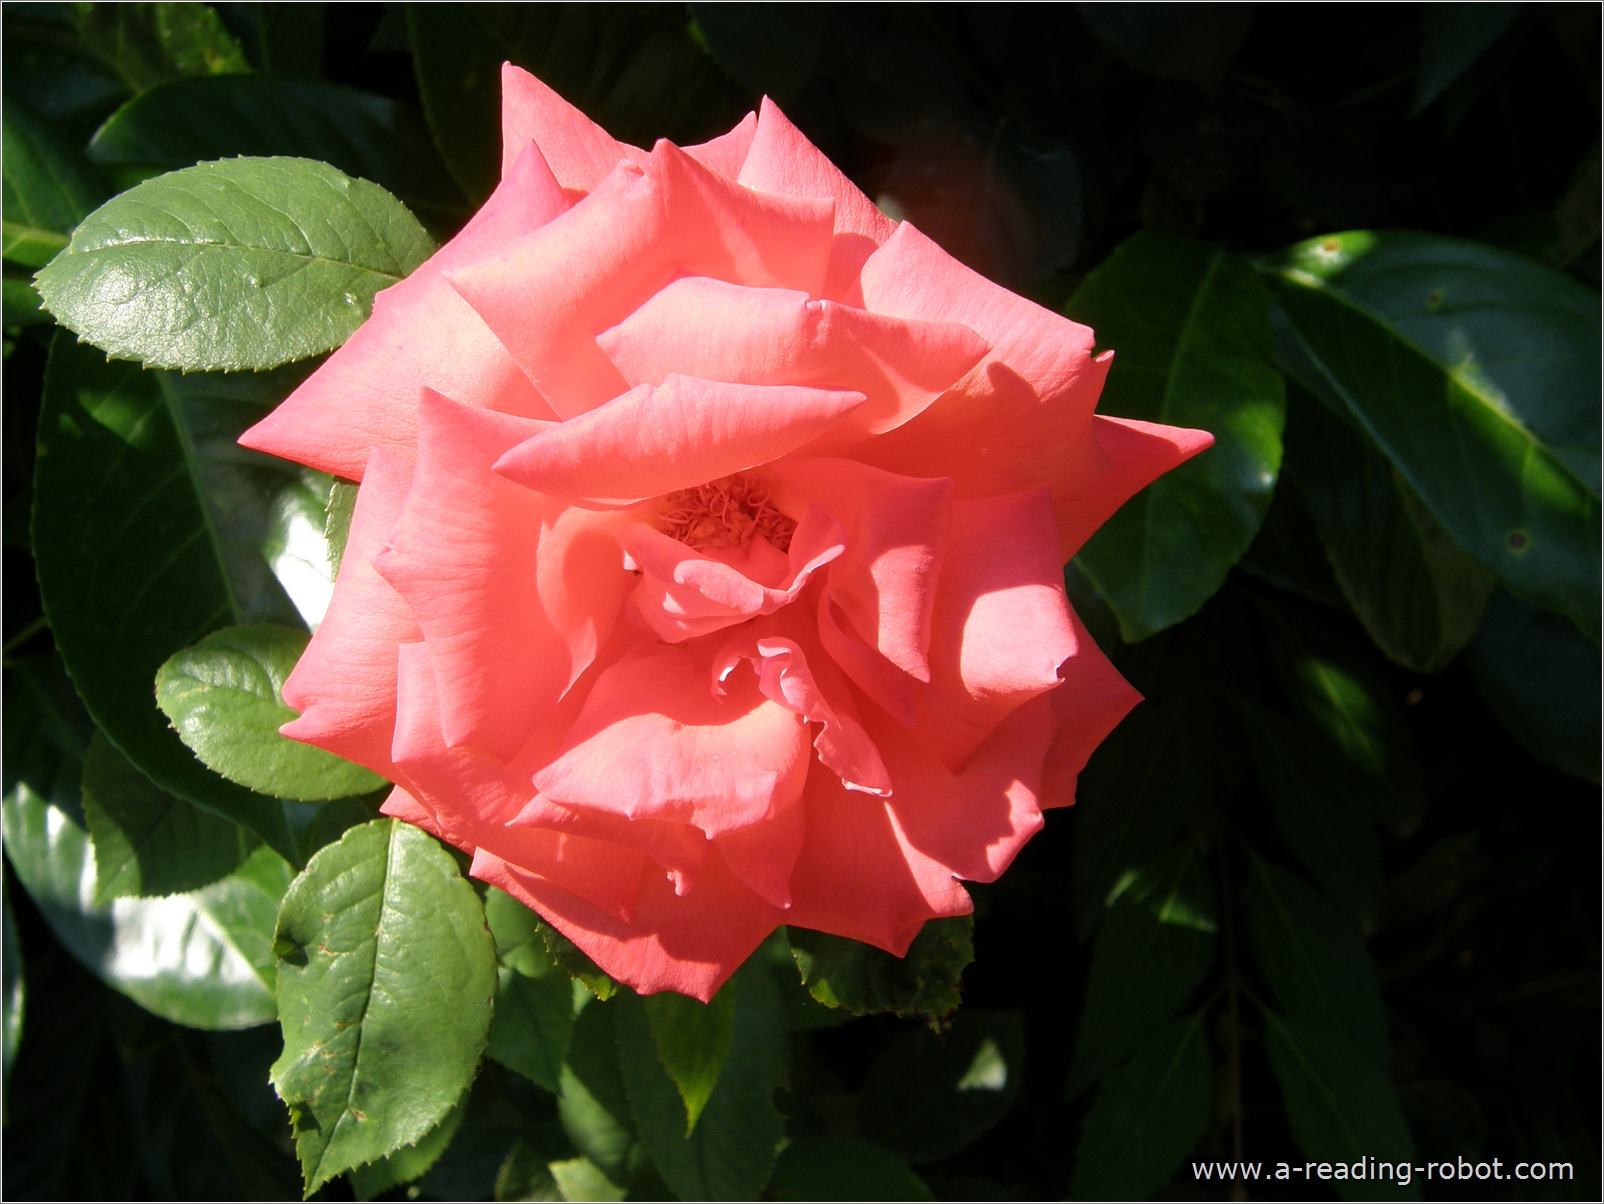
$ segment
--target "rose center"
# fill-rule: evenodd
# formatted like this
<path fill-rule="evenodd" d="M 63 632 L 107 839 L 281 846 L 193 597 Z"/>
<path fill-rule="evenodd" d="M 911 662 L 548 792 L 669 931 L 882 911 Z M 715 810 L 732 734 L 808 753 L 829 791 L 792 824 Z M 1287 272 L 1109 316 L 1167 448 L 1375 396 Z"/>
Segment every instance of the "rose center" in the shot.
<path fill-rule="evenodd" d="M 782 553 L 788 551 L 796 523 L 769 504 L 770 490 L 766 483 L 738 473 L 696 487 L 674 491 L 662 498 L 658 527 L 667 535 L 695 549 L 745 546 L 757 534 Z"/>

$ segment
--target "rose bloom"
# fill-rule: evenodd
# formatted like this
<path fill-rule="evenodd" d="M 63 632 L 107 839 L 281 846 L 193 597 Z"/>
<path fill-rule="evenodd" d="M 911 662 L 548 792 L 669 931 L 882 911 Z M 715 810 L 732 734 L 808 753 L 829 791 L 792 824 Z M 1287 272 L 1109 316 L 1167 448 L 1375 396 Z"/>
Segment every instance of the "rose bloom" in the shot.
<path fill-rule="evenodd" d="M 1113 353 L 1092 357 L 1093 333 L 998 287 L 958 263 L 911 225 L 886 219 L 769 101 L 725 135 L 695 148 L 622 146 L 530 74 L 503 68 L 503 180 L 462 232 L 405 281 L 378 295 L 371 320 L 241 443 L 362 483 L 330 609 L 283 692 L 300 715 L 283 732 L 371 768 L 397 784 L 383 809 L 472 854 L 472 874 L 524 901 L 618 979 L 645 993 L 669 989 L 705 1000 L 780 923 L 847 936 L 901 955 L 926 920 L 971 911 L 961 880 L 993 881 L 1055 806 L 1068 805 L 1087 756 L 1139 699 L 1089 638 L 1066 599 L 1061 566 L 1128 496 L 1212 442 L 1207 434 L 1093 414 Z"/>

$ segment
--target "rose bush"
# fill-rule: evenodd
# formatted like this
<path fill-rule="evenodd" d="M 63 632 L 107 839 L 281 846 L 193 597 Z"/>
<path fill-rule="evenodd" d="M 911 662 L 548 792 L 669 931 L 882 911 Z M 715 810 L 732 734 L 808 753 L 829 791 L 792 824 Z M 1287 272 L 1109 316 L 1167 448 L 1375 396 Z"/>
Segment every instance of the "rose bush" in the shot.
<path fill-rule="evenodd" d="M 976 276 L 908 224 L 887 219 L 770 104 L 704 146 L 622 146 L 532 76 L 504 68 L 502 183 L 464 230 L 405 281 L 378 296 L 371 319 L 243 443 L 362 483 L 333 602 L 283 693 L 300 715 L 284 732 L 369 767 L 397 784 L 385 808 L 473 854 L 473 873 L 533 907 L 614 976 L 643 992 L 671 989 L 705 1000 L 779 923 L 831 932 L 902 954 L 925 920 L 971 909 L 960 880 L 992 881 L 1043 822 L 1042 809 L 1072 803 L 1076 773 L 1138 698 L 1087 636 L 1064 595 L 1061 565 L 1128 496 L 1212 442 L 1209 435 L 1094 414 L 1112 353 L 1093 357 L 1093 333 Z"/>

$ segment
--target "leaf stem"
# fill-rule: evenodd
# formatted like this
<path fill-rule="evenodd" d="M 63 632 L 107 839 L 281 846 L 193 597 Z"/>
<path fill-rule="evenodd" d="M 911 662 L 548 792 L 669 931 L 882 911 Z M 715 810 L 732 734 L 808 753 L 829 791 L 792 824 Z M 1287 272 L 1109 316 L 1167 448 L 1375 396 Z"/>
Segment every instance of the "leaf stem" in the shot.
<path fill-rule="evenodd" d="M 49 625 L 47 618 L 41 614 L 6 641 L 0 649 L 0 655 L 8 656 Z"/>

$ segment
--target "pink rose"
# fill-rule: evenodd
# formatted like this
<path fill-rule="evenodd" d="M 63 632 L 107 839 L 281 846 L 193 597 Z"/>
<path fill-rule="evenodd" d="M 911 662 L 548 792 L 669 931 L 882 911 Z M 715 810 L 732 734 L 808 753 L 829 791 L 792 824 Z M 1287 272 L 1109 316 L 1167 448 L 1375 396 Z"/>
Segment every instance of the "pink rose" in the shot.
<path fill-rule="evenodd" d="M 335 598 L 283 695 L 302 714 L 283 731 L 369 767 L 398 784 L 384 809 L 473 854 L 473 873 L 530 905 L 616 977 L 643 992 L 671 989 L 705 1000 L 779 923 L 824 930 L 902 954 L 925 920 L 971 910 L 960 880 L 992 881 L 1043 822 L 1042 808 L 1068 804 L 1087 756 L 1139 698 L 1093 644 L 1066 601 L 1060 567 L 1125 498 L 1212 442 L 1209 435 L 1093 414 L 1112 353 L 1092 358 L 1093 334 L 968 271 L 912 226 L 890 222 L 768 102 L 721 138 L 694 148 L 621 146 L 530 74 L 503 68 L 503 182 L 463 231 L 412 276 L 378 297 L 371 320 L 243 443 L 362 483 Z"/>

